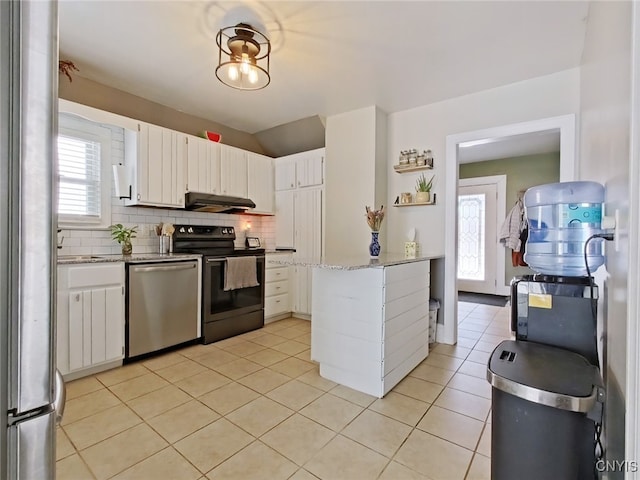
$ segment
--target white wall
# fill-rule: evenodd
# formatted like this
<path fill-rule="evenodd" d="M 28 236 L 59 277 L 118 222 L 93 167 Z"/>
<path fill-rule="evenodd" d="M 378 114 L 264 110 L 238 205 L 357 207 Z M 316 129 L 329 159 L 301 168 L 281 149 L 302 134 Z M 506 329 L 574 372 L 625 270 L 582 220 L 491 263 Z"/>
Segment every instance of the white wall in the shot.
<path fill-rule="evenodd" d="M 576 68 L 541 77 L 392 114 L 388 115 L 388 172 L 392 172 L 392 165 L 397 164 L 400 151 L 412 148 L 421 150 L 430 148 L 434 155 L 434 170 L 427 173 L 429 177 L 432 172 L 436 176 L 432 192 L 437 195 L 437 206 L 396 208 L 390 209 L 387 226 L 388 251 L 402 251 L 407 230 L 412 227 L 416 227 L 423 252 L 432 254 L 445 255 L 444 224 L 448 221 L 455 221 L 455 216 L 445 211 L 444 201 L 446 137 L 452 134 L 579 112 L 580 71 Z M 388 173 L 387 202 L 390 206 L 401 192 L 415 191 L 414 185 L 418 174 L 406 174 Z"/>
<path fill-rule="evenodd" d="M 598 181 L 606 186 L 605 212 L 610 215 L 619 210 L 621 230 L 628 231 L 630 189 L 639 185 L 629 185 L 630 171 L 631 60 L 631 29 L 632 7 L 630 2 L 591 2 L 581 73 L 580 149 L 581 153 L 578 167 L 580 179 Z M 624 456 L 625 384 L 627 370 L 626 342 L 627 334 L 626 328 L 628 293 L 629 238 L 625 235 L 620 235 L 618 252 L 610 243 L 606 245 L 606 269 L 600 268 L 596 275 L 596 281 L 602 287 L 599 309 L 599 322 L 605 333 L 605 374 L 607 390 L 607 404 L 605 420 L 606 451 L 609 459 L 623 460 Z"/>
<path fill-rule="evenodd" d="M 379 141 L 375 140 L 386 119 L 386 115 L 374 106 L 372 106 L 338 115 L 327 117 L 326 122 L 325 200 L 326 217 L 325 230 L 325 255 L 359 255 L 368 254 L 368 247 L 371 237 L 365 216 L 365 206 L 380 208 L 379 202 L 384 199 L 375 186 L 385 186 L 387 181 L 381 182 L 377 176 L 385 175 L 384 168 L 376 167 L 384 157 L 385 137 Z M 380 239 L 383 251 L 385 251 L 385 231 L 387 219 L 382 224 Z"/>

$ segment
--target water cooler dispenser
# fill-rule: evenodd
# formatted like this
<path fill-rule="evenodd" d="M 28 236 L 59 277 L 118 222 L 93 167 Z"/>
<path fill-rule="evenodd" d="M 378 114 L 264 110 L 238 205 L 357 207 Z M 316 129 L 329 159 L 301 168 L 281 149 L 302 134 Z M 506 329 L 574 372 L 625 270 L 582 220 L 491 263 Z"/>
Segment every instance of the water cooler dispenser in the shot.
<path fill-rule="evenodd" d="M 605 262 L 600 238 L 588 242 L 592 235 L 600 233 L 601 211 L 605 189 L 595 182 L 568 182 L 534 187 L 526 192 L 524 199 L 529 228 L 525 260 L 539 274 L 514 278 L 511 285 L 511 328 L 516 339 L 502 342 L 493 352 L 487 365 L 487 378 L 492 387 L 492 480 L 518 479 L 523 480 L 545 479 L 584 480 L 596 478 L 595 461 L 604 395 L 599 367 L 596 326 L 598 289 L 589 274 Z"/>

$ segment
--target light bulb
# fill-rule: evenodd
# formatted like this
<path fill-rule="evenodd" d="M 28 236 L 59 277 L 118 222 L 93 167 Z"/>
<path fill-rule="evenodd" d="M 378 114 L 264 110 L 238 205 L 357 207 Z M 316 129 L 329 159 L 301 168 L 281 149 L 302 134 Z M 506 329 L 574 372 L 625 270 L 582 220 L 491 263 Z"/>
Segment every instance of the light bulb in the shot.
<path fill-rule="evenodd" d="M 231 65 L 228 71 L 228 76 L 230 80 L 235 81 L 237 80 L 239 76 L 239 72 L 237 66 L 233 65 Z"/>
<path fill-rule="evenodd" d="M 256 84 L 258 81 L 258 74 L 257 69 L 253 68 L 252 67 L 249 73 L 248 78 L 248 79 L 251 84 Z"/>
<path fill-rule="evenodd" d="M 249 74 L 250 70 L 250 63 L 248 55 L 243 53 L 241 61 L 240 68 L 241 73 L 246 75 Z"/>

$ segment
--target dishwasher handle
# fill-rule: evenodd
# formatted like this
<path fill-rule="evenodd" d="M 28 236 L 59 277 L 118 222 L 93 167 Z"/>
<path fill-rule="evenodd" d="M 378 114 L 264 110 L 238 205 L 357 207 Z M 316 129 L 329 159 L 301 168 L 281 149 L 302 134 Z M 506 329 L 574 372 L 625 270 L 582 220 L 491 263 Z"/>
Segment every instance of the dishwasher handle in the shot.
<path fill-rule="evenodd" d="M 168 265 L 139 267 L 139 266 L 134 267 L 135 272 L 145 273 L 144 272 L 172 271 L 193 269 L 197 267 L 197 263 L 181 263 L 183 264 Z"/>

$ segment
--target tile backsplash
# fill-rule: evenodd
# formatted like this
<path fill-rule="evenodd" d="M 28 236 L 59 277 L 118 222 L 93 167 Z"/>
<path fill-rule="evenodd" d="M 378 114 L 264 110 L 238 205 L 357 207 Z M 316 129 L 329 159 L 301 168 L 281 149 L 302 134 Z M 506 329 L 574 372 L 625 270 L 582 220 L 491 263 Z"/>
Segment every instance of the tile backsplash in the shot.
<path fill-rule="evenodd" d="M 250 224 L 250 235 L 259 237 L 263 246 L 268 249 L 275 249 L 275 216 L 264 216 L 195 212 L 183 210 L 146 207 L 125 206 L 124 201 L 115 196 L 115 189 L 111 176 L 108 180 L 112 190 L 111 213 L 111 224 L 121 223 L 126 226 L 138 225 L 136 238 L 132 239 L 133 253 L 153 253 L 159 251 L 159 240 L 154 231 L 154 226 L 160 223 L 233 226 L 236 231 L 236 248 L 244 247 L 247 228 Z M 110 229 L 72 229 L 63 227 L 58 236 L 58 244 L 62 239 L 62 248 L 58 249 L 58 255 L 100 255 L 121 253 L 121 245 L 111 238 Z M 124 134 L 121 128 L 108 125 L 102 125 L 112 130 L 112 165 L 124 163 Z"/>

